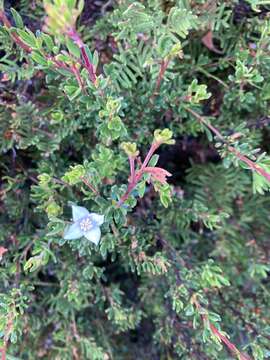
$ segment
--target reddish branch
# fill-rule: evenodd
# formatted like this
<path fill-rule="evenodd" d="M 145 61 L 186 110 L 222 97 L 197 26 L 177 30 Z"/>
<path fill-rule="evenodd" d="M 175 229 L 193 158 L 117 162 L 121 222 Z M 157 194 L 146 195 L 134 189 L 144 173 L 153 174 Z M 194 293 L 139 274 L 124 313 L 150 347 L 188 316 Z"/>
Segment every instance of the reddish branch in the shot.
<path fill-rule="evenodd" d="M 6 360 L 6 346 L 4 343 L 3 347 L 0 348 L 1 358 L 1 360 Z"/>
<path fill-rule="evenodd" d="M 83 82 L 79 71 L 75 64 L 74 63 L 71 67 L 72 71 L 74 74 L 79 85 L 81 89 L 85 92 L 84 82 L 83 84 Z"/>
<path fill-rule="evenodd" d="M 226 346 L 231 352 L 234 355 L 240 360 L 252 360 L 249 356 L 244 354 L 238 350 L 236 346 L 224 335 L 211 323 L 210 322 L 208 316 L 197 300 L 196 295 L 192 295 L 192 302 L 196 307 L 201 316 L 202 319 L 205 326 L 209 328 L 211 332 L 215 337 L 219 339 L 219 341 L 226 345 Z"/>
<path fill-rule="evenodd" d="M 154 91 L 151 97 L 150 98 L 150 104 L 151 108 L 153 106 L 153 102 L 155 98 L 159 91 L 161 84 L 162 81 L 164 77 L 165 72 L 169 64 L 170 60 L 168 58 L 167 60 L 163 59 L 160 65 L 160 68 L 158 76 L 155 87 Z"/>
<path fill-rule="evenodd" d="M 47 59 L 45 60 L 52 61 L 55 67 L 61 69 L 63 69 L 70 72 L 74 73 L 73 69 L 71 68 L 63 62 L 56 59 L 55 57 L 48 55 L 43 54 L 43 56 Z M 75 73 L 74 75 L 76 76 Z"/>
<path fill-rule="evenodd" d="M 187 288 L 191 297 L 191 303 L 195 305 L 204 323 L 205 327 L 209 328 L 212 334 L 221 342 L 236 356 L 238 360 L 252 360 L 249 356 L 240 352 L 234 344 L 224 335 L 210 322 L 206 311 L 202 307 L 197 299 L 197 295 L 193 293 L 191 289 Z M 172 245 L 168 241 L 163 238 L 159 238 L 166 251 L 168 255 L 169 259 L 171 259 L 172 263 L 180 263 L 182 267 L 190 269 L 190 265 L 180 256 Z M 176 283 L 179 287 L 183 282 L 178 269 L 177 266 L 173 267 L 176 277 Z"/>
<path fill-rule="evenodd" d="M 84 47 L 82 49 L 81 47 L 81 52 L 84 62 L 86 68 L 89 74 L 90 79 L 94 84 L 96 81 L 96 76 L 93 64 L 91 63 L 87 54 Z"/>
<path fill-rule="evenodd" d="M 98 191 L 98 190 L 95 189 L 93 185 L 89 183 L 89 182 L 86 178 L 82 177 L 81 178 L 81 179 L 86 186 L 96 195 L 98 196 L 100 195 Z"/>
<path fill-rule="evenodd" d="M 1 358 L 1 360 L 6 360 L 6 347 L 4 344 L 4 346 L 0 348 Z"/>
<path fill-rule="evenodd" d="M 91 62 L 87 54 L 85 49 L 85 45 L 79 35 L 76 31 L 75 29 L 71 29 L 67 32 L 67 36 L 69 36 L 79 48 L 81 52 L 81 55 L 83 59 L 86 70 L 88 71 L 90 80 L 94 83 L 96 82 L 96 75 L 94 66 Z"/>
<path fill-rule="evenodd" d="M 30 47 L 22 41 L 20 37 L 15 33 L 14 32 L 10 32 L 10 35 L 13 41 L 21 48 L 28 53 L 30 53 L 33 51 L 31 47 Z M 47 60 L 52 61 L 57 68 L 62 68 L 71 72 L 73 72 L 72 71 L 66 64 L 61 61 L 57 60 L 55 57 L 48 55 L 43 55 L 45 56 Z M 0 11 L 0 20 L 9 30 L 12 26 L 10 22 L 3 11 Z"/>
<path fill-rule="evenodd" d="M 157 142 L 153 142 L 143 162 L 138 171 L 135 171 L 135 161 L 136 157 L 129 156 L 130 172 L 129 182 L 128 187 L 125 193 L 120 199 L 117 205 L 119 207 L 127 200 L 129 196 L 132 191 L 136 186 L 142 177 L 149 162 L 152 156 L 161 144 Z"/>
<path fill-rule="evenodd" d="M 28 45 L 24 43 L 16 33 L 11 32 L 10 34 L 14 42 L 20 47 L 27 52 L 30 53 L 32 52 L 32 50 Z M 5 26 L 9 29 L 12 27 L 10 22 L 6 16 L 4 12 L 5 11 L 0 10 L 0 20 L 4 25 Z"/>
<path fill-rule="evenodd" d="M 268 180 L 270 183 L 270 174 L 266 172 L 263 168 L 256 163 L 251 160 L 241 153 L 227 142 L 227 141 L 219 131 L 212 125 L 205 120 L 204 117 L 200 116 L 198 113 L 193 110 L 189 108 L 185 109 L 192 114 L 200 123 L 204 125 L 210 130 L 225 144 L 226 144 L 228 150 L 232 153 L 240 160 L 249 166 L 249 168 L 258 173 Z"/>
<path fill-rule="evenodd" d="M 234 354 L 241 360 L 250 360 L 252 359 L 248 356 L 240 352 L 233 343 L 229 341 L 227 337 L 220 333 L 220 332 L 214 325 L 210 323 L 210 325 L 209 325 L 212 332 L 217 338 L 227 346 L 230 351 Z M 205 315 L 204 316 L 205 318 Z"/>
<path fill-rule="evenodd" d="M 6 327 L 3 340 L 3 345 L 0 349 L 1 356 L 1 360 L 6 360 L 6 354 L 9 337 L 10 334 L 12 330 L 13 324 L 13 317 L 11 313 L 9 315 L 8 313 L 8 318 Z"/>
<path fill-rule="evenodd" d="M 157 80 L 155 90 L 154 92 L 157 93 L 159 91 L 162 80 L 164 76 L 166 70 L 169 64 L 170 60 L 171 59 L 163 59 L 161 63 L 161 64 Z"/>
<path fill-rule="evenodd" d="M 54 66 L 59 69 L 63 69 L 72 73 L 73 73 L 81 89 L 84 90 L 84 85 L 78 69 L 74 63 L 70 66 L 59 60 L 55 57 L 50 55 L 43 54 L 47 61 L 49 61 L 53 62 Z M 10 35 L 12 39 L 19 47 L 25 51 L 30 54 L 33 50 L 33 49 L 23 42 L 23 40 L 15 33 L 11 31 Z M 1 9 L 0 12 L 0 21 L 10 30 L 12 26 L 10 22 L 3 11 Z M 81 62 L 76 59 L 75 60 L 79 63 Z M 88 59 L 87 55 L 85 54 L 87 58 Z M 85 66 L 87 69 L 88 70 L 87 66 Z M 83 51 L 85 52 L 84 48 Z M 83 54 L 82 57 L 84 58 Z M 74 60 L 73 56 L 72 59 Z M 93 77 L 92 80 L 93 82 Z"/>

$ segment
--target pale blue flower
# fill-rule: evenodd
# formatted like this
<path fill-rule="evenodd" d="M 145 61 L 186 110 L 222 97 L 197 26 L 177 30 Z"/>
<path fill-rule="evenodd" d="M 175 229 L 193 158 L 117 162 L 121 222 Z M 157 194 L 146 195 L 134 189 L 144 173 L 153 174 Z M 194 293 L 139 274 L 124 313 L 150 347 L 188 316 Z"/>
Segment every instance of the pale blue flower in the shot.
<path fill-rule="evenodd" d="M 90 213 L 86 208 L 74 205 L 71 205 L 72 207 L 73 224 L 67 227 L 64 233 L 64 239 L 71 240 L 80 238 L 84 236 L 85 237 L 96 245 L 99 243 L 101 235 L 100 227 L 104 221 L 104 215 L 100 215 L 95 213 Z"/>

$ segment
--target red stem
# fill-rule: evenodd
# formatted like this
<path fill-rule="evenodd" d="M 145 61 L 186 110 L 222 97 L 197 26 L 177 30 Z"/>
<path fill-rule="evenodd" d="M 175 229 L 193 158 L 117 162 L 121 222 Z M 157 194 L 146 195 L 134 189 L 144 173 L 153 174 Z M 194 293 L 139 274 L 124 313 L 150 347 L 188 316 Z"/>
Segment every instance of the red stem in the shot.
<path fill-rule="evenodd" d="M 61 68 L 73 73 L 74 74 L 79 85 L 82 90 L 84 89 L 84 86 L 78 70 L 75 65 L 72 65 L 71 69 L 63 62 L 56 59 L 56 58 L 49 55 L 43 54 L 46 59 L 53 62 L 56 68 Z M 11 37 L 16 44 L 28 53 L 32 53 L 32 48 L 31 48 L 21 40 L 21 39 L 18 35 L 14 33 L 10 33 Z M 12 26 L 10 22 L 3 11 L 0 10 L 0 20 L 9 30 Z"/>
<path fill-rule="evenodd" d="M 151 144 L 151 146 L 147 155 L 145 158 L 145 159 L 142 165 L 140 170 L 139 171 L 139 172 L 143 172 L 143 171 L 148 164 L 152 156 L 157 149 L 160 145 L 159 143 L 155 142 Z"/>
<path fill-rule="evenodd" d="M 6 346 L 4 345 L 1 349 L 0 347 L 0 351 L 2 355 L 1 358 L 1 360 L 6 360 L 7 356 L 6 358 Z"/>
<path fill-rule="evenodd" d="M 208 123 L 205 119 L 196 112 L 190 108 L 186 108 L 186 110 L 192 114 L 199 122 L 203 124 L 215 134 L 221 141 L 227 145 L 227 149 L 232 153 L 240 160 L 247 164 L 250 168 L 258 173 L 268 180 L 270 183 L 270 174 L 268 173 L 261 167 L 256 163 L 251 160 L 244 155 L 242 154 L 236 149 L 230 145 L 228 143 L 221 133 L 212 125 Z"/>
<path fill-rule="evenodd" d="M 33 52 L 32 51 L 32 49 L 22 41 L 18 35 L 14 33 L 12 33 L 10 34 L 14 42 L 24 50 L 29 53 Z M 10 22 L 3 11 L 1 9 L 0 11 L 0 21 L 6 26 L 9 30 L 12 26 Z"/>
<path fill-rule="evenodd" d="M 49 61 L 52 61 L 54 64 L 56 68 L 60 68 L 70 72 L 74 73 L 73 70 L 70 69 L 64 62 L 60 61 L 53 57 L 49 55 L 43 54 L 45 58 Z"/>
<path fill-rule="evenodd" d="M 90 79 L 94 84 L 96 81 L 96 75 L 95 73 L 93 64 L 90 61 L 84 47 L 82 49 L 81 47 L 81 52 L 85 65 L 86 68 L 89 74 Z"/>
<path fill-rule="evenodd" d="M 74 74 L 79 85 L 81 89 L 81 90 L 85 92 L 84 84 L 83 83 L 82 79 L 80 75 L 80 73 L 77 68 L 75 64 L 74 63 L 71 67 Z"/>
<path fill-rule="evenodd" d="M 134 170 L 134 162 L 135 158 L 133 158 L 133 164 L 131 161 L 131 157 L 129 157 L 130 165 L 130 181 L 127 189 L 125 193 L 120 199 L 118 202 L 117 207 L 120 207 L 128 198 L 133 189 L 134 189 L 140 180 L 144 172 L 144 171 L 148 164 L 152 156 L 157 149 L 160 145 L 159 143 L 155 142 L 153 142 L 145 158 L 143 163 L 140 168 L 136 173 Z"/>
<path fill-rule="evenodd" d="M 1 356 L 1 360 L 6 360 L 6 345 L 4 345 L 1 349 L 0 347 Z"/>
<path fill-rule="evenodd" d="M 232 353 L 239 357 L 240 360 L 250 360 L 250 357 L 240 352 L 233 343 L 229 341 L 227 337 L 220 333 L 218 329 L 212 324 L 210 322 L 210 328 L 213 334 L 217 337 L 229 348 Z"/>
<path fill-rule="evenodd" d="M 234 148 L 230 146 L 228 146 L 228 150 L 233 153 L 241 160 L 247 164 L 250 168 L 258 173 L 268 180 L 270 183 L 270 174 L 268 173 L 261 167 L 257 164 L 252 161 L 245 156 L 240 153 L 239 151 Z"/>
<path fill-rule="evenodd" d="M 76 31 L 75 29 L 70 29 L 67 33 L 67 34 L 74 42 L 80 49 L 81 53 L 84 63 L 85 67 L 89 74 L 90 79 L 94 84 L 96 81 L 96 76 L 94 66 L 90 61 L 88 56 L 85 50 L 85 46 L 80 36 Z"/>
<path fill-rule="evenodd" d="M 162 81 L 166 70 L 168 66 L 170 61 L 169 59 L 165 60 L 163 59 L 161 63 L 159 72 L 155 88 L 153 93 L 151 97 L 150 98 L 150 106 L 153 106 L 153 102 L 155 98 L 159 91 L 160 87 Z"/>
<path fill-rule="evenodd" d="M 237 348 L 233 343 L 229 341 L 229 339 L 225 336 L 212 324 L 210 322 L 207 314 L 204 313 L 200 315 L 202 319 L 204 324 L 209 325 L 211 331 L 221 342 L 225 344 L 230 351 L 240 360 L 250 360 L 252 359 L 248 356 L 240 352 Z M 199 312 L 200 313 L 201 313 L 202 307 L 196 298 L 195 294 L 193 297 L 192 295 L 192 300 L 196 307 Z"/>
<path fill-rule="evenodd" d="M 81 179 L 85 185 L 93 191 L 95 195 L 99 196 L 100 195 L 98 191 L 98 190 L 95 189 L 93 185 L 89 183 L 89 182 L 86 178 L 82 177 L 81 178 Z"/>
<path fill-rule="evenodd" d="M 170 60 L 171 59 L 167 59 L 165 60 L 163 59 L 161 63 L 160 69 L 157 80 L 156 85 L 154 92 L 155 93 L 157 93 L 159 91 L 162 80 L 164 76 L 166 70 L 169 64 Z"/>
<path fill-rule="evenodd" d="M 135 177 L 135 158 L 133 156 L 129 156 L 130 172 L 130 182 L 133 182 Z"/>

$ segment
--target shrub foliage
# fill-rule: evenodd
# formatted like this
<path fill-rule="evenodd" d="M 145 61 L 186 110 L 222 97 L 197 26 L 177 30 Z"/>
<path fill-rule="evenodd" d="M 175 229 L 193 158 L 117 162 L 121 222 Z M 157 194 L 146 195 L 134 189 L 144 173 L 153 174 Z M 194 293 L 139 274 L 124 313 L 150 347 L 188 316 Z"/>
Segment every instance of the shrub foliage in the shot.
<path fill-rule="evenodd" d="M 270 232 L 268 191 L 270 187 L 269 123 L 270 77 L 270 1 L 138 0 L 105 1 L 95 22 L 89 20 L 95 2 L 79 0 L 45 0 L 33 2 L 23 1 L 15 8 L 10 7 L 12 1 L 0 2 L 0 68 L 1 72 L 0 93 L 0 169 L 2 181 L 0 187 L 0 262 L 0 350 L 2 359 L 88 359 L 92 360 L 127 359 L 270 359 L 269 276 Z M 94 221 L 97 215 L 104 215 L 104 223 Z M 94 237 L 87 232 L 92 226 L 96 230 Z M 86 217 L 81 221 L 76 206 Z"/>

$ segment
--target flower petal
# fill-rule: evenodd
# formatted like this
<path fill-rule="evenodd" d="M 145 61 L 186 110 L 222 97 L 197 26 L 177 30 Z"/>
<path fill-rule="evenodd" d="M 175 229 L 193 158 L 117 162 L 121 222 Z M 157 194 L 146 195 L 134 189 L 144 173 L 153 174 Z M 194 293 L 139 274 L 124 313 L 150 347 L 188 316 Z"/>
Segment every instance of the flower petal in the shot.
<path fill-rule="evenodd" d="M 104 215 L 100 215 L 95 213 L 90 213 L 89 216 L 90 214 L 90 219 L 94 222 L 99 226 L 101 226 L 104 222 Z"/>
<path fill-rule="evenodd" d="M 144 172 L 150 173 L 153 178 L 157 181 L 163 184 L 166 184 L 167 182 L 167 177 L 172 176 L 172 174 L 165 170 L 165 169 L 157 167 L 146 167 L 144 170 Z"/>
<path fill-rule="evenodd" d="M 89 215 L 89 211 L 86 208 L 74 205 L 72 205 L 72 209 L 73 221 L 75 222 L 80 219 L 88 215 Z"/>
<path fill-rule="evenodd" d="M 79 225 L 79 223 L 74 223 L 66 228 L 64 234 L 64 239 L 69 240 L 77 239 L 83 236 L 83 233 Z"/>
<path fill-rule="evenodd" d="M 101 233 L 100 229 L 99 227 L 95 227 L 95 228 L 85 233 L 84 234 L 84 235 L 88 240 L 92 242 L 96 245 L 98 245 L 99 241 L 100 241 Z"/>

